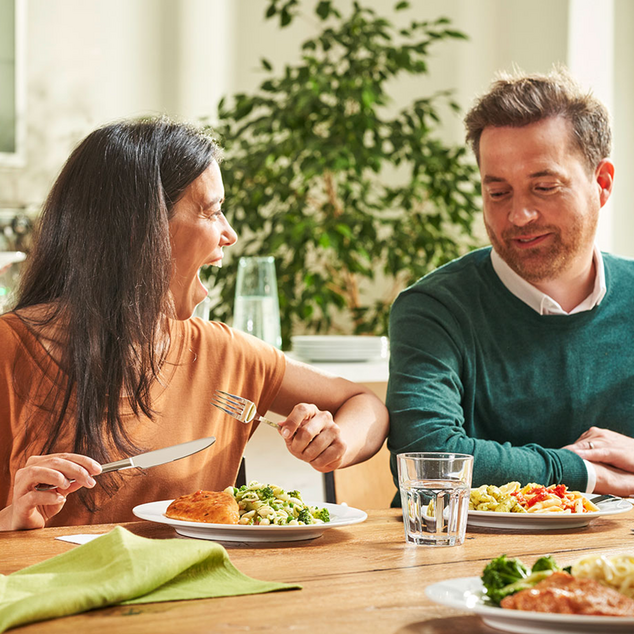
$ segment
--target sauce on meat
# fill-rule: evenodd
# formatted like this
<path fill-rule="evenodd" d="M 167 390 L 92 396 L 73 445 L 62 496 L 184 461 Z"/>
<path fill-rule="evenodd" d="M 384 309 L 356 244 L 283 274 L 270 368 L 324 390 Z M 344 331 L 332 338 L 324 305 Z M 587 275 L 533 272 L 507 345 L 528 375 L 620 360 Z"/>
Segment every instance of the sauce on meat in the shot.
<path fill-rule="evenodd" d="M 533 588 L 523 590 L 513 595 L 504 598 L 500 603 L 503 608 L 527 611 L 572 614 L 606 616 L 634 616 L 634 601 L 613 589 L 607 587 L 592 579 L 576 578 L 565 572 L 555 572 L 546 579 L 536 584 Z"/>

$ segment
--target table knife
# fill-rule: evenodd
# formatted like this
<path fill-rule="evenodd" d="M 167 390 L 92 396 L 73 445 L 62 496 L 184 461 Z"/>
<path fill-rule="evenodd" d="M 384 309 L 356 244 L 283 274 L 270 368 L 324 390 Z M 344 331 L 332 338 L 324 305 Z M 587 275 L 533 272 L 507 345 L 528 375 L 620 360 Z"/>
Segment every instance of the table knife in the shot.
<path fill-rule="evenodd" d="M 212 445 L 216 440 L 214 436 L 191 441 L 140 454 L 135 456 L 102 465 L 102 470 L 101 474 L 124 469 L 135 468 L 149 468 L 181 459 L 196 453 Z M 58 487 L 53 485 L 39 484 L 34 488 L 39 491 L 44 491 L 53 489 Z"/>

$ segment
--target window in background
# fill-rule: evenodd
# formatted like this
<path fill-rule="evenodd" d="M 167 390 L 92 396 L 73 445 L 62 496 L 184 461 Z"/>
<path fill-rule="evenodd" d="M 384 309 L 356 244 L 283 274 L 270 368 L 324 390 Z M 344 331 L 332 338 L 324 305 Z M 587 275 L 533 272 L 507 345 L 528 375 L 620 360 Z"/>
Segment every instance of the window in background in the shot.
<path fill-rule="evenodd" d="M 0 165 L 23 165 L 24 119 L 24 71 L 23 67 L 24 55 L 24 44 L 23 40 L 26 0 L 0 0 Z"/>

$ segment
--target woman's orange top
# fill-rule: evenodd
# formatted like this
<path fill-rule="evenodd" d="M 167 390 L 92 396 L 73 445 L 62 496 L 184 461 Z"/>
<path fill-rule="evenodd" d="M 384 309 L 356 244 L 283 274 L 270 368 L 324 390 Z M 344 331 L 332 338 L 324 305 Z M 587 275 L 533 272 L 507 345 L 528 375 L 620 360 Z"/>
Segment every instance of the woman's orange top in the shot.
<path fill-rule="evenodd" d="M 129 430 L 134 443 L 145 450 L 151 450 L 214 435 L 217 441 L 211 447 L 184 459 L 143 471 L 136 469 L 120 471 L 121 485 L 112 497 L 99 487 L 99 480 L 110 476 L 97 476 L 98 485 L 93 489 L 98 510 L 91 512 L 82 504 L 77 493 L 71 494 L 61 512 L 49 521 L 48 526 L 131 521 L 135 519 L 131 508 L 142 503 L 170 499 L 202 489 L 216 491 L 234 484 L 244 449 L 257 424 L 242 424 L 211 405 L 215 389 L 244 396 L 256 403 L 261 414 L 268 410 L 280 389 L 286 366 L 284 354 L 259 340 L 220 323 L 195 318 L 185 321 L 170 321 L 171 345 L 161 372 L 161 381 L 152 388 L 152 406 L 157 413 L 153 420 L 129 414 Z M 42 395 L 60 390 L 54 379 L 55 366 L 46 350 L 16 315 L 6 313 L 0 319 L 0 509 L 11 503 L 14 477 L 30 455 L 40 454 L 47 432 L 43 426 L 41 410 L 34 406 L 35 402 L 42 403 Z M 70 451 L 74 429 L 70 426 L 56 446 L 55 451 Z M 128 456 L 113 456 L 114 460 Z"/>

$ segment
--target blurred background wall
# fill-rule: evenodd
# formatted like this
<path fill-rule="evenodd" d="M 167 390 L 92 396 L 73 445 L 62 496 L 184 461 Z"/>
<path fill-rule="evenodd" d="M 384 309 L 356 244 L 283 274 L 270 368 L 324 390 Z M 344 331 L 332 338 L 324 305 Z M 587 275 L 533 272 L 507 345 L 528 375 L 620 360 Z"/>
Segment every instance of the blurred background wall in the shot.
<path fill-rule="evenodd" d="M 0 218 L 18 208 L 35 214 L 63 161 L 77 141 L 97 126 L 118 118 L 161 112 L 192 119 L 207 117 L 213 122 L 216 102 L 222 95 L 255 88 L 262 79 L 258 69 L 260 57 L 267 57 L 277 67 L 296 58 L 300 43 L 316 30 L 316 18 L 299 19 L 289 29 L 280 30 L 276 21 L 264 21 L 265 0 L 16 0 L 24 9 L 25 149 L 21 166 L 0 166 Z M 602 248 L 626 255 L 634 255 L 634 214 L 630 213 L 634 184 L 628 175 L 634 167 L 634 42 L 630 35 L 634 24 L 634 3 L 628 0 L 412 0 L 408 18 L 432 19 L 445 15 L 471 38 L 468 42 L 441 43 L 434 51 L 431 75 L 423 81 L 394 84 L 395 104 L 438 89 L 454 88 L 458 103 L 466 110 L 475 95 L 485 90 L 496 70 L 511 68 L 514 63 L 527 71 L 547 71 L 555 62 L 567 63 L 583 84 L 593 89 L 609 106 L 614 118 L 615 141 L 613 157 L 617 165 L 616 192 L 602 219 L 599 241 Z M 448 140 L 463 142 L 461 117 L 448 115 L 444 132 Z M 392 18 L 393 0 L 369 0 L 365 3 Z M 312 16 L 313 1 L 306 3 L 306 14 Z M 347 0 L 336 3 L 344 11 Z"/>

